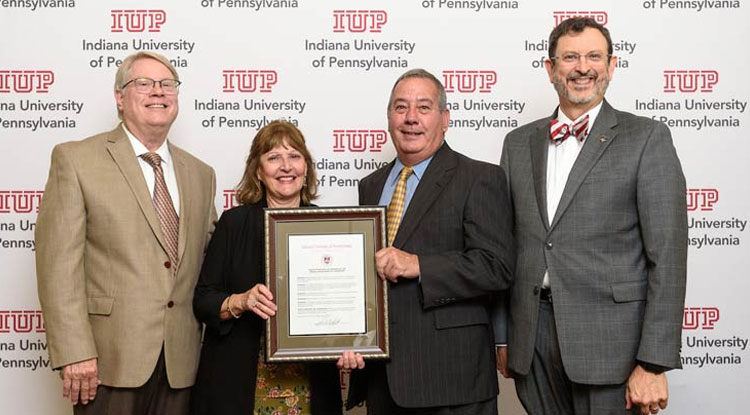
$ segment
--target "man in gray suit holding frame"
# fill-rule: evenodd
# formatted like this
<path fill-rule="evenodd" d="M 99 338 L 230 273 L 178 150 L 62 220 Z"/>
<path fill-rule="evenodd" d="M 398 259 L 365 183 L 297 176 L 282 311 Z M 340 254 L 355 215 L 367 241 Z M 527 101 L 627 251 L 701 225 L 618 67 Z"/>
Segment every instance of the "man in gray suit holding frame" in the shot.
<path fill-rule="evenodd" d="M 509 286 L 514 256 L 511 231 L 511 213 L 505 176 L 498 166 L 471 159 L 452 150 L 443 139 L 450 123 L 445 92 L 439 80 L 425 70 L 417 69 L 404 73 L 394 84 L 388 106 L 389 131 L 398 156 L 393 162 L 362 179 L 359 184 L 360 205 L 388 205 L 388 246 L 375 253 L 378 277 L 388 280 L 389 323 L 391 360 L 386 363 L 369 361 L 365 369 L 361 356 L 347 351 L 339 361 L 339 367 L 353 370 L 347 408 L 366 399 L 368 415 L 493 415 L 497 413 L 496 397 L 498 390 L 494 359 L 493 333 L 490 318 L 492 294 Z"/>
<path fill-rule="evenodd" d="M 498 348 L 498 367 L 504 375 L 514 375 L 518 396 L 530 415 L 656 413 L 667 406 L 668 393 L 665 371 L 682 366 L 679 358 L 686 278 L 687 232 L 685 181 L 668 128 L 662 123 L 613 109 L 603 97 L 616 65 L 608 30 L 590 18 L 574 18 L 563 21 L 550 35 L 549 58 L 544 64 L 559 97 L 559 107 L 552 116 L 533 122 L 507 134 L 500 162 L 508 177 L 514 214 L 514 232 L 518 251 L 514 286 L 509 295 L 507 348 Z M 502 334 L 506 320 L 501 313 L 496 316 L 496 333 Z"/>

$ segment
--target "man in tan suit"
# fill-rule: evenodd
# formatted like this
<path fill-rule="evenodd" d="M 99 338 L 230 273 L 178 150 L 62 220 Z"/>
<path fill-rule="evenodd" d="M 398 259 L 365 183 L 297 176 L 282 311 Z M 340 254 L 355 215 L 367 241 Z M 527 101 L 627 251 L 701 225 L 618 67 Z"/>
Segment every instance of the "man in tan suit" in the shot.
<path fill-rule="evenodd" d="M 37 222 L 36 237 L 36 259 L 39 296 L 44 315 L 52 367 L 62 370 L 63 396 L 72 400 L 75 414 L 187 414 L 190 387 L 194 382 L 200 345 L 200 326 L 192 312 L 192 297 L 206 245 L 215 219 L 215 176 L 212 168 L 166 140 L 178 112 L 178 89 L 180 82 L 175 69 L 162 55 L 143 51 L 125 59 L 117 72 L 114 92 L 121 123 L 113 130 L 79 141 L 57 145 L 52 152 L 50 173 Z"/>

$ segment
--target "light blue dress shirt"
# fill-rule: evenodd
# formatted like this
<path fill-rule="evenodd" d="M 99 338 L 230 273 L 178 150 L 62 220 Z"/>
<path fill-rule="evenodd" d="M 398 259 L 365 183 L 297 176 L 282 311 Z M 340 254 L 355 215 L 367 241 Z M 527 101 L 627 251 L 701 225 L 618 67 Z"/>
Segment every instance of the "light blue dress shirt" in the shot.
<path fill-rule="evenodd" d="M 402 214 L 402 219 L 408 207 L 418 185 L 434 155 L 413 166 L 413 174 L 407 179 L 405 199 L 405 205 Z M 391 200 L 400 174 L 404 164 L 397 158 L 393 167 L 388 176 L 379 201 L 379 205 L 388 206 Z"/>

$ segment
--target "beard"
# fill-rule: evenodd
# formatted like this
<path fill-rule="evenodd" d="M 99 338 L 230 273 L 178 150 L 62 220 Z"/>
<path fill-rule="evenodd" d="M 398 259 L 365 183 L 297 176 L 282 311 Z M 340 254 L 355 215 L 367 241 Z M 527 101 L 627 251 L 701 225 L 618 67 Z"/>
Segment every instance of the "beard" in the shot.
<path fill-rule="evenodd" d="M 575 104 L 587 104 L 599 97 L 603 97 L 607 89 L 609 82 L 609 75 L 606 70 L 601 76 L 595 71 L 591 70 L 585 73 L 575 71 L 571 73 L 564 79 L 560 76 L 555 75 L 553 79 L 553 84 L 559 96 Z M 589 95 L 583 96 L 574 96 L 568 87 L 567 82 L 583 77 L 591 77 L 594 81 L 594 89 Z"/>

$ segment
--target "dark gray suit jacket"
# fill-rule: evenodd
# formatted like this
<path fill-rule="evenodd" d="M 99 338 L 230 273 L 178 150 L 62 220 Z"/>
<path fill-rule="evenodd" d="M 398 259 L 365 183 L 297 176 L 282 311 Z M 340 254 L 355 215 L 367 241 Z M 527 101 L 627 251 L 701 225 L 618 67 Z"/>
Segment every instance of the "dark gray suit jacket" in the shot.
<path fill-rule="evenodd" d="M 455 152 L 445 142 L 434 156 L 420 182 L 406 211 L 393 244 L 397 248 L 419 256 L 421 282 L 401 278 L 397 284 L 389 283 L 389 319 L 391 360 L 385 365 L 391 394 L 397 405 L 405 407 L 426 407 L 456 405 L 482 401 L 496 396 L 498 389 L 496 377 L 492 327 L 490 323 L 490 295 L 495 292 L 509 287 L 514 256 L 511 232 L 512 222 L 504 172 L 497 166 L 474 160 Z M 374 205 L 378 203 L 393 162 L 361 180 L 359 190 L 361 205 Z M 364 398 L 366 373 L 354 370 L 348 405 L 354 405 Z"/>
<path fill-rule="evenodd" d="M 615 110 L 605 101 L 586 141 L 572 169 L 551 226 L 547 218 L 546 174 L 550 118 L 545 118 L 513 130 L 506 138 L 500 163 L 508 176 L 515 220 L 514 230 L 518 251 L 515 281 L 510 296 L 510 321 L 508 337 L 509 366 L 515 373 L 528 374 L 531 364 L 538 318 L 539 292 L 545 270 L 549 270 L 558 338 L 566 373 L 572 381 L 587 384 L 620 384 L 627 379 L 637 360 L 670 368 L 678 368 L 686 280 L 687 226 L 685 180 L 667 126 L 650 119 Z"/>

